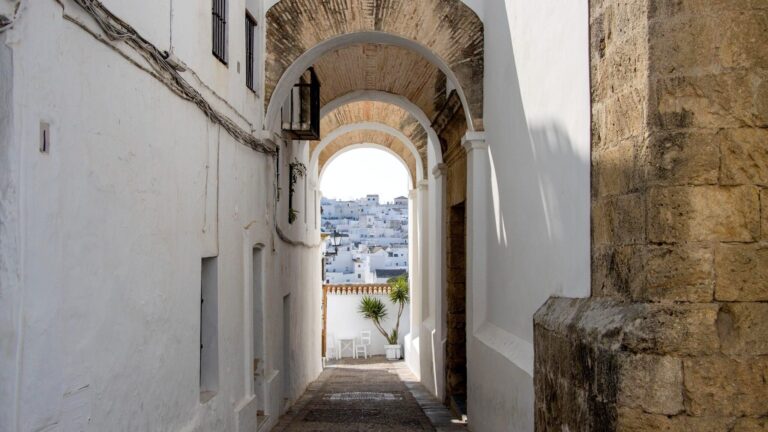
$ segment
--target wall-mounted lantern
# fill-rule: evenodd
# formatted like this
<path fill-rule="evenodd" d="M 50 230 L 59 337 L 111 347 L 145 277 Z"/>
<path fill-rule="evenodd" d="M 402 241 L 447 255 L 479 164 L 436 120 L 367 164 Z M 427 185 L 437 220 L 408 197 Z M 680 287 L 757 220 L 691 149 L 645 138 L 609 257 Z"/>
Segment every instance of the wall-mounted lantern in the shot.
<path fill-rule="evenodd" d="M 294 85 L 282 108 L 282 127 L 283 135 L 287 138 L 297 140 L 320 140 L 320 83 L 314 70 L 311 66 L 300 78 L 298 83 Z"/>

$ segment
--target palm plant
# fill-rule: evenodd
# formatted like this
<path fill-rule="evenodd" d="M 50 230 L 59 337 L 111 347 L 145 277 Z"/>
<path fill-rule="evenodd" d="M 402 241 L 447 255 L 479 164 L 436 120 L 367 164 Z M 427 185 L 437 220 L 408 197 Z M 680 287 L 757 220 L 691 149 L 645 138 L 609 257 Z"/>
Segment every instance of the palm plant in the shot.
<path fill-rule="evenodd" d="M 388 333 L 381 324 L 388 314 L 386 305 L 378 298 L 368 296 L 364 296 L 361 300 L 358 310 L 364 318 L 370 319 L 378 330 L 385 338 L 390 345 L 394 345 L 398 343 L 400 319 L 404 310 L 405 304 L 409 302 L 409 287 L 407 278 L 404 276 L 399 276 L 388 281 L 391 287 L 389 294 L 389 298 L 398 308 L 396 324 L 391 333 Z"/>

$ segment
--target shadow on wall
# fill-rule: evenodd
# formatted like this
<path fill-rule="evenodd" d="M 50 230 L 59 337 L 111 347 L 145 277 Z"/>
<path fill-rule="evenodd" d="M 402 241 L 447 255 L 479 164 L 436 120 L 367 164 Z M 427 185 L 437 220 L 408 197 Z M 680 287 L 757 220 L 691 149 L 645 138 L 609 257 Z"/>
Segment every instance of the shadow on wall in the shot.
<path fill-rule="evenodd" d="M 586 32 L 583 43 L 584 53 L 572 53 L 569 46 L 555 45 L 556 36 L 541 40 L 532 35 L 511 34 L 512 26 L 526 25 L 515 19 L 507 2 L 490 2 L 486 21 L 486 76 L 485 113 L 486 139 L 489 144 L 492 218 L 488 234 L 488 279 L 487 318 L 496 325 L 530 342 L 533 338 L 532 315 L 550 295 L 581 297 L 589 295 L 590 247 L 589 81 Z M 521 60 L 512 43 L 521 45 Z"/>

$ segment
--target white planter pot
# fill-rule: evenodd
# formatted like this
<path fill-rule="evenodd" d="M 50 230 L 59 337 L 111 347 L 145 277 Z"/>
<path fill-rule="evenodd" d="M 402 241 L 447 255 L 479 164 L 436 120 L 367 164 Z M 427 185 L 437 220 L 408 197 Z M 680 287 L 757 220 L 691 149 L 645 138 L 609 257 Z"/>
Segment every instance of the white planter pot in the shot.
<path fill-rule="evenodd" d="M 397 360 L 401 358 L 401 346 L 398 344 L 394 345 L 386 345 L 384 346 L 386 353 L 386 358 L 389 360 Z"/>

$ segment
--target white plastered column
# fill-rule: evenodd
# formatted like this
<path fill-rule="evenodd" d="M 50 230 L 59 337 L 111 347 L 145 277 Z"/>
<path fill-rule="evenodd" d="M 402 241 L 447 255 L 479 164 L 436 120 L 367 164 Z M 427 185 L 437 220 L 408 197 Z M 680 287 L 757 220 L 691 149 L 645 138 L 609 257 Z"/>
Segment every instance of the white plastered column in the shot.
<path fill-rule="evenodd" d="M 427 360 L 431 363 L 431 377 L 422 377 L 422 382 L 440 401 L 444 396 L 444 362 L 445 342 L 444 291 L 444 269 L 446 264 L 443 248 L 443 239 L 445 235 L 445 225 L 443 208 L 445 200 L 445 190 L 444 185 L 446 165 L 438 162 L 431 171 L 429 198 L 430 217 L 431 221 L 428 227 L 428 243 L 429 247 L 428 268 L 429 277 L 428 290 L 428 312 L 425 318 L 425 329 L 429 330 L 429 334 L 425 334 L 431 355 Z"/>
<path fill-rule="evenodd" d="M 419 239 L 420 223 L 420 206 L 418 188 L 409 190 L 409 218 L 408 222 L 409 226 L 409 266 L 410 294 L 411 298 L 410 307 L 410 332 L 404 339 L 404 347 L 406 363 L 417 378 L 420 379 L 420 367 L 419 340 L 421 323 L 422 319 L 421 284 L 420 247 Z"/>
<path fill-rule="evenodd" d="M 488 214 L 490 194 L 490 175 L 488 149 L 484 132 L 468 132 L 462 140 L 462 145 L 467 153 L 467 246 L 466 250 L 467 288 L 467 319 L 466 323 L 467 335 L 467 351 L 471 350 L 471 345 L 474 335 L 486 319 L 487 303 L 487 241 L 486 228 L 488 224 Z"/>

